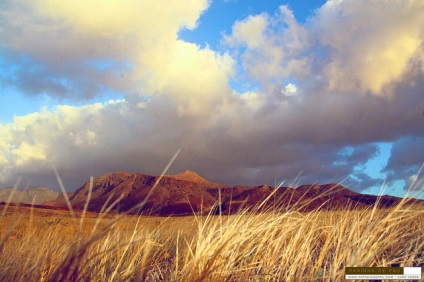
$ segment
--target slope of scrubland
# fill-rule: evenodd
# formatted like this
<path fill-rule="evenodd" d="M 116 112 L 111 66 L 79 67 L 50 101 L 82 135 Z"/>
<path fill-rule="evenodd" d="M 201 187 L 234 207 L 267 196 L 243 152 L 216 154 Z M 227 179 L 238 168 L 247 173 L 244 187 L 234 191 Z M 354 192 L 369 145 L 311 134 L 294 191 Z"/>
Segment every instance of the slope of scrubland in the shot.
<path fill-rule="evenodd" d="M 339 281 L 343 279 L 345 266 L 424 266 L 424 207 L 419 205 L 400 205 L 387 209 L 376 209 L 372 208 L 353 210 L 299 212 L 295 210 L 254 213 L 245 211 L 234 215 L 175 217 L 154 217 L 91 213 L 48 210 L 14 206 L 0 208 L 0 251 L 0 281 L 220 281 Z"/>

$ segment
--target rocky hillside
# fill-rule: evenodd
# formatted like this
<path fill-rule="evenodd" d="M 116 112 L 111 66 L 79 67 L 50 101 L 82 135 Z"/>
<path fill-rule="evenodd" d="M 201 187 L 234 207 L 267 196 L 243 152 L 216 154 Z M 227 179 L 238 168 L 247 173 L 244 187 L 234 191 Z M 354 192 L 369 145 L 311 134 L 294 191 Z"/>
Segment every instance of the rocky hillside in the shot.
<path fill-rule="evenodd" d="M 186 171 L 175 175 L 167 175 L 160 179 L 156 176 L 139 173 L 118 172 L 105 174 L 94 179 L 91 198 L 88 207 L 90 211 L 98 212 L 115 202 L 117 203 L 112 210 L 119 212 L 126 212 L 156 215 L 184 215 L 196 213 L 222 212 L 226 214 L 234 213 L 243 208 L 254 209 L 263 203 L 258 210 L 273 208 L 280 209 L 294 209 L 300 210 L 360 208 L 364 208 L 374 205 L 378 199 L 380 207 L 388 207 L 400 202 L 400 198 L 389 196 L 378 197 L 373 195 L 364 195 L 350 190 L 338 184 L 312 185 L 302 185 L 296 189 L 288 187 L 275 188 L 267 185 L 255 186 L 230 186 L 210 181 L 191 171 Z M 89 191 L 90 184 L 87 182 L 78 189 L 70 198 L 73 207 L 79 209 L 84 207 Z M 414 204 L 423 201 L 411 199 Z"/>
<path fill-rule="evenodd" d="M 205 188 L 205 181 L 200 181 L 200 183 L 180 179 L 173 176 L 165 176 L 159 181 L 154 190 L 152 188 L 160 177 L 138 173 L 116 172 L 118 173 L 111 173 L 95 178 L 93 183 L 91 200 L 87 208 L 91 211 L 101 211 L 106 202 L 110 204 L 121 198 L 115 208 L 118 211 L 129 211 L 139 204 L 146 200 L 145 204 L 138 210 L 145 213 L 166 215 L 171 214 L 183 214 L 207 211 L 215 204 L 216 200 L 213 196 L 209 194 Z M 90 183 L 86 183 L 76 191 L 70 199 L 72 204 L 76 208 L 83 208 L 89 192 Z M 195 177 L 192 173 L 191 177 Z"/>

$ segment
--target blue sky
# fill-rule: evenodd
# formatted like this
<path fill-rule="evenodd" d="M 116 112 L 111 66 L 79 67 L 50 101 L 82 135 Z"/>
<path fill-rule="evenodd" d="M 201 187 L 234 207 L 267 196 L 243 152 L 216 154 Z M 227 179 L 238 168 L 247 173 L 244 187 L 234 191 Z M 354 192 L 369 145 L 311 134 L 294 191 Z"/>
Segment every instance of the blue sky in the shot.
<path fill-rule="evenodd" d="M 184 29 L 178 35 L 184 40 L 198 44 L 202 46 L 208 45 L 215 49 L 221 49 L 222 33 L 227 34 L 231 33 L 231 26 L 237 21 L 243 20 L 251 15 L 255 15 L 265 13 L 272 15 L 277 12 L 281 5 L 287 5 L 293 11 L 294 15 L 299 22 L 305 23 L 309 17 L 313 14 L 315 10 L 325 3 L 325 1 L 277 1 L 273 0 L 267 1 L 256 1 L 252 0 L 242 1 L 227 1 L 223 0 L 219 1 L 212 1 L 210 6 L 204 13 L 199 20 L 198 25 L 195 30 Z"/>
<path fill-rule="evenodd" d="M 382 6 L 380 1 L 345 0 L 341 1 L 212 1 L 198 0 L 176 1 L 93 1 L 88 3 L 68 0 L 57 2 L 45 0 L 35 2 L 6 0 L 0 3 L 0 96 L 2 107 L 0 114 L 0 187 L 11 185 L 21 176 L 25 182 L 57 188 L 51 166 L 57 166 L 70 190 L 74 190 L 92 175 L 123 170 L 159 174 L 177 149 L 183 150 L 170 172 L 192 169 L 208 179 L 233 184 L 274 184 L 276 178 L 301 184 L 314 182 L 325 183 L 342 181 L 348 188 L 365 193 L 378 193 L 382 186 L 388 194 L 403 196 L 410 185 L 417 191 L 423 187 L 420 169 L 424 160 L 424 101 L 423 97 L 424 81 L 424 18 L 422 1 L 392 1 Z"/>

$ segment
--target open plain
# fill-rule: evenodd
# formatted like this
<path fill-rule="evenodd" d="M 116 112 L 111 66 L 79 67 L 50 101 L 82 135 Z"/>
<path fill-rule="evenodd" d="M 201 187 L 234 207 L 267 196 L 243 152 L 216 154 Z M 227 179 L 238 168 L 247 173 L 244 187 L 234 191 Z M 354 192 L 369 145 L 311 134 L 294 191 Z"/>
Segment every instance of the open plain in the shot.
<path fill-rule="evenodd" d="M 354 210 L 320 211 L 299 212 L 295 210 L 261 212 L 243 211 L 233 215 L 201 215 L 170 217 L 128 215 L 115 213 L 106 214 L 82 211 L 70 211 L 58 209 L 33 208 L 29 206 L 5 205 L 0 206 L 0 263 L 2 267 L 0 280 L 6 281 L 248 281 L 339 281 L 343 279 L 345 266 L 424 266 L 424 210 L 422 205 L 405 205 L 401 203 L 391 208 L 370 208 Z"/>

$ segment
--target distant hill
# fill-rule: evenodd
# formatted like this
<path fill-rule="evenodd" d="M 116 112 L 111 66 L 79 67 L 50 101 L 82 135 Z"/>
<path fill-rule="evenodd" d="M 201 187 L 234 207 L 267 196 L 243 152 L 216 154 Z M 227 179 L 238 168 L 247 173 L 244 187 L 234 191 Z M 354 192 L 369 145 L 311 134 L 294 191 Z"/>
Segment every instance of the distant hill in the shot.
<path fill-rule="evenodd" d="M 49 200 L 43 203 L 44 206 L 63 209 L 68 209 L 68 205 L 66 203 L 66 199 L 64 193 L 60 193 L 55 199 Z M 68 199 L 71 198 L 74 193 L 72 192 L 67 192 L 66 194 Z"/>
<path fill-rule="evenodd" d="M 187 171 L 177 174 L 164 176 L 157 184 L 154 190 L 151 190 L 160 177 L 139 173 L 117 172 L 107 174 L 94 178 L 91 199 L 88 206 L 88 211 L 100 212 L 104 206 L 118 201 L 113 210 L 121 212 L 141 213 L 155 215 L 189 215 L 195 213 L 201 213 L 205 214 L 211 212 L 234 213 L 243 208 L 253 209 L 263 202 L 259 210 L 274 208 L 279 210 L 292 209 L 303 211 L 318 209 L 325 209 L 329 210 L 340 209 L 367 208 L 378 202 L 380 207 L 389 207 L 398 203 L 403 199 L 391 196 L 378 197 L 373 195 L 364 195 L 350 190 L 340 184 L 327 184 L 323 185 L 313 184 L 299 186 L 297 189 L 286 187 L 275 188 L 267 185 L 253 186 L 231 186 L 210 181 L 191 171 Z M 70 197 L 71 204 L 77 209 L 83 209 L 89 192 L 90 184 L 87 182 L 74 192 Z M 51 205 L 59 206 L 63 196 L 56 199 Z M 409 199 L 409 203 L 424 203 L 423 200 Z M 142 201 L 146 202 L 139 209 L 135 209 Z"/>
<path fill-rule="evenodd" d="M 59 193 L 50 189 L 46 187 L 31 187 L 24 190 L 16 190 L 10 202 L 16 203 L 20 203 L 33 204 L 40 205 L 47 201 L 53 200 L 58 197 Z M 8 187 L 9 188 L 0 189 L 0 202 L 7 202 L 14 188 Z M 34 198 L 34 203 L 33 201 Z"/>

